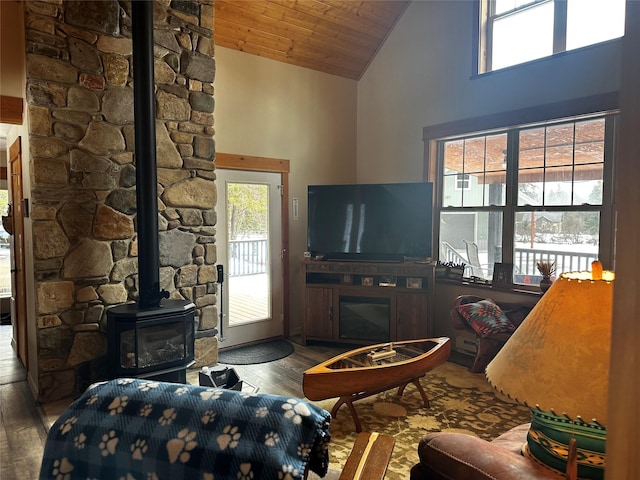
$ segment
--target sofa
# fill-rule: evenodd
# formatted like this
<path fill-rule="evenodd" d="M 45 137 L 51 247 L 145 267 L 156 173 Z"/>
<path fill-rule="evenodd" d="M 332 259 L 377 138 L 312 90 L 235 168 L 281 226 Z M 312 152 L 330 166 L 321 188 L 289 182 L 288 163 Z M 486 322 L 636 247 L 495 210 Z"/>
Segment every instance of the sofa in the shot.
<path fill-rule="evenodd" d="M 481 302 L 489 302 L 488 298 L 472 295 L 461 295 L 455 299 L 450 310 L 450 319 L 453 330 L 471 333 L 476 339 L 476 354 L 469 371 L 476 373 L 481 373 L 527 316 L 534 306 L 522 303 L 490 302 L 497 305 L 508 321 L 497 324 L 494 318 L 496 311 L 489 309 L 490 320 L 492 323 L 480 321 L 474 324 L 469 315 L 465 317 L 461 311 L 464 307 L 477 305 Z M 486 309 L 476 309 L 476 312 L 487 313 Z"/>
<path fill-rule="evenodd" d="M 46 441 L 39 479 L 72 479 L 105 478 L 233 480 L 263 479 L 267 480 L 315 478 L 346 479 L 345 472 L 382 479 L 394 445 L 393 437 L 364 432 L 357 439 L 342 472 L 329 471 L 330 413 L 301 399 L 276 395 L 251 393 L 219 388 L 187 385 L 145 379 L 119 378 L 93 384 L 61 414 L 49 431 Z"/>
<path fill-rule="evenodd" d="M 418 450 L 419 462 L 411 468 L 410 480 L 562 480 L 565 476 L 521 454 L 521 448 L 525 444 L 529 424 L 524 424 L 513 428 L 490 442 L 468 434 L 449 432 L 439 432 L 427 434 L 419 441 Z"/>

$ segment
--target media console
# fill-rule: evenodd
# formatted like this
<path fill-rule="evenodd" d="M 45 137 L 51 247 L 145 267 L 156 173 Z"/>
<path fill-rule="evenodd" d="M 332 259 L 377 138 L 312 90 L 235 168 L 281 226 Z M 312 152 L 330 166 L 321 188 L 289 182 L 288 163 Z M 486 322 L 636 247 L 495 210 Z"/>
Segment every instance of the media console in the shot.
<path fill-rule="evenodd" d="M 304 275 L 305 307 L 302 329 L 302 340 L 305 345 L 308 339 L 359 344 L 367 344 L 424 338 L 429 336 L 430 299 L 433 283 L 433 264 L 419 263 L 378 263 L 319 261 L 304 259 L 303 264 Z"/>

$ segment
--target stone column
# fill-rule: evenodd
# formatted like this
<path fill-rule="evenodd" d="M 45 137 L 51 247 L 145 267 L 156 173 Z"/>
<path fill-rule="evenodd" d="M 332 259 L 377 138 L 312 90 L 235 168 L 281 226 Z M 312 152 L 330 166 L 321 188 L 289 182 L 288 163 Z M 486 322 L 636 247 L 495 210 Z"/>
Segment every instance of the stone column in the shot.
<path fill-rule="evenodd" d="M 91 2 L 70 0 L 61 2 L 27 0 L 24 4 L 27 53 L 27 89 L 32 215 L 38 344 L 37 367 L 40 399 L 46 401 L 75 395 L 105 375 L 106 337 L 106 309 L 138 298 L 133 98 L 133 86 L 130 2 L 114 0 Z M 215 271 L 215 210 L 216 192 L 214 167 L 213 88 L 215 69 L 213 42 L 213 0 L 181 2 L 154 1 L 154 68 L 155 72 L 159 242 L 161 287 L 170 292 L 170 297 L 190 300 L 196 304 L 197 329 L 196 352 L 197 365 L 211 365 L 217 361 L 217 319 Z"/>

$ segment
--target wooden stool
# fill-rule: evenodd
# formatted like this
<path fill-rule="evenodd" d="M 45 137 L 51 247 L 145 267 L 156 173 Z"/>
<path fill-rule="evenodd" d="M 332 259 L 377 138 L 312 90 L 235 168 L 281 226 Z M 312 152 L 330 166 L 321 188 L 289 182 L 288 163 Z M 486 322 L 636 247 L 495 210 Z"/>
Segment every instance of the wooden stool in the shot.
<path fill-rule="evenodd" d="M 358 480 L 371 480 L 384 479 L 385 475 L 395 443 L 395 438 L 389 435 L 367 432 L 362 432 L 357 437 L 351 452 L 342 470 L 340 480 L 345 480 L 349 479 Z"/>

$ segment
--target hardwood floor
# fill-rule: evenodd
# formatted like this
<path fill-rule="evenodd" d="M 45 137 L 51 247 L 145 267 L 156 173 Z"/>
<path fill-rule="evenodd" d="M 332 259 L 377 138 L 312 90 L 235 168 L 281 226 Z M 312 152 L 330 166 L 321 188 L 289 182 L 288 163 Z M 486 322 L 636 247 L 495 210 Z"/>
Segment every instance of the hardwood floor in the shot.
<path fill-rule="evenodd" d="M 0 428 L 0 476 L 3 480 L 18 479 L 38 479 L 40 465 L 47 433 L 46 429 L 26 381 L 21 381 L 8 384 L 0 385 L 0 397 L 2 416 Z"/>
<path fill-rule="evenodd" d="M 12 325 L 0 325 L 0 478 L 9 480 L 18 479 L 34 479 L 38 477 L 40 464 L 47 433 L 45 425 L 26 381 L 26 372 L 11 346 L 12 330 Z"/>
<path fill-rule="evenodd" d="M 29 480 L 38 478 L 40 464 L 49 427 L 73 399 L 69 399 L 41 405 L 34 400 L 27 383 L 25 370 L 17 359 L 10 345 L 11 333 L 11 326 L 0 326 L 0 480 Z M 302 372 L 312 366 L 353 347 L 320 343 L 301 346 L 299 338 L 290 338 L 295 348 L 294 353 L 284 359 L 264 364 L 233 366 L 240 378 L 252 385 L 258 387 L 260 392 L 304 397 L 302 390 Z M 188 383 L 198 385 L 198 368 L 187 373 Z"/>
<path fill-rule="evenodd" d="M 26 372 L 11 346 L 11 341 L 13 333 L 13 329 L 12 325 L 1 324 L 0 327 L 0 385 L 3 385 L 26 380 Z"/>
<path fill-rule="evenodd" d="M 303 398 L 302 385 L 302 375 L 303 371 L 331 357 L 348 350 L 354 346 L 319 343 L 310 343 L 306 346 L 301 345 L 298 337 L 290 338 L 294 346 L 294 352 L 289 356 L 277 361 L 267 363 L 251 365 L 234 365 L 233 367 L 241 379 L 259 388 L 259 392 L 287 395 Z M 189 383 L 198 384 L 197 370 L 188 373 L 187 378 Z"/>

